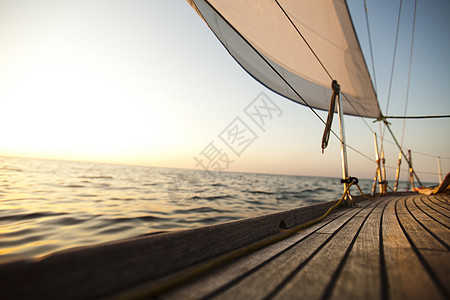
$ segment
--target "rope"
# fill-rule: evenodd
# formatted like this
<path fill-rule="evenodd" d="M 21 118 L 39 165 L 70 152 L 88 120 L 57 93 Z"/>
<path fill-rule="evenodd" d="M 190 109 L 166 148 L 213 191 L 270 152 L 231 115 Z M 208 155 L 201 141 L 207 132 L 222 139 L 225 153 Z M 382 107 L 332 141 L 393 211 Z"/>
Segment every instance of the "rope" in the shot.
<path fill-rule="evenodd" d="M 340 93 L 340 86 L 336 80 L 332 80 L 332 85 L 333 93 L 331 97 L 330 106 L 328 113 L 327 121 L 323 135 L 322 140 L 322 152 L 323 154 L 325 149 L 328 145 L 330 134 L 335 108 L 336 101 L 339 97 Z"/>
<path fill-rule="evenodd" d="M 294 235 L 300 231 L 318 223 L 325 219 L 333 210 L 337 208 L 346 197 L 350 187 L 357 181 L 353 180 L 347 186 L 340 200 L 330 208 L 320 217 L 287 230 L 279 235 L 263 240 L 254 243 L 239 249 L 229 252 L 186 272 L 159 284 L 149 287 L 145 287 L 139 290 L 134 291 L 128 294 L 123 296 L 123 298 L 130 299 L 141 299 L 154 297 L 175 287 L 191 281 L 208 272 L 231 261 L 256 251 L 262 248 L 283 240 Z"/>
<path fill-rule="evenodd" d="M 357 187 L 362 197 L 367 200 L 375 200 L 379 198 L 382 194 L 383 193 L 376 194 L 378 195 L 374 197 L 370 197 L 365 194 L 360 187 L 359 184 L 356 184 Z"/>

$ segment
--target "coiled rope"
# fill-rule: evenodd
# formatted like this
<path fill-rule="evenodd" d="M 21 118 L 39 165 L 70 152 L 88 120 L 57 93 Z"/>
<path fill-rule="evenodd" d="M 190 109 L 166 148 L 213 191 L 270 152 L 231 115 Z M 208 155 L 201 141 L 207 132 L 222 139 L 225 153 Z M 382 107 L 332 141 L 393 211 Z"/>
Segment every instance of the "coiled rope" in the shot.
<path fill-rule="evenodd" d="M 356 185 L 362 197 L 367 200 L 375 200 L 379 198 L 382 194 L 383 193 L 379 193 L 375 196 L 371 197 L 366 195 L 362 190 L 359 185 L 359 184 L 356 183 L 355 185 Z"/>
<path fill-rule="evenodd" d="M 140 299 L 154 297 L 195 279 L 220 266 L 270 245 L 281 241 L 296 234 L 300 231 L 305 229 L 322 221 L 335 209 L 339 206 L 346 197 L 351 186 L 355 184 L 364 198 L 369 199 L 362 191 L 357 182 L 358 182 L 357 178 L 351 176 L 351 181 L 347 186 L 341 198 L 321 216 L 315 219 L 286 230 L 279 235 L 262 240 L 241 248 L 231 251 L 216 258 L 200 265 L 184 273 L 155 285 L 146 287 L 139 288 L 123 295 L 119 298 L 130 299 Z"/>

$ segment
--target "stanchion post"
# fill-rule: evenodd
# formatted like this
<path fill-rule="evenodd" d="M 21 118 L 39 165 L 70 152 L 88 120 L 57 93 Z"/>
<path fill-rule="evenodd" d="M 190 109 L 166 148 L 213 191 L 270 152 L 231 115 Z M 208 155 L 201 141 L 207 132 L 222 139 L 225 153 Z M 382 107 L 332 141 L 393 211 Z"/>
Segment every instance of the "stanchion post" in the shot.
<path fill-rule="evenodd" d="M 442 182 L 442 176 L 441 165 L 440 156 L 437 157 L 438 172 L 439 184 L 443 183 Z"/>
<path fill-rule="evenodd" d="M 401 150 L 399 153 L 398 164 L 396 172 L 396 179 L 395 183 L 394 192 L 397 192 L 398 188 L 399 179 L 400 175 L 400 171 L 402 155 Z"/>
<path fill-rule="evenodd" d="M 349 178 L 347 154 L 346 143 L 345 133 L 344 120 L 342 102 L 339 92 L 338 96 L 337 107 L 339 119 L 340 132 L 341 144 L 341 151 L 343 179 L 346 180 Z M 346 202 L 349 206 L 353 205 L 353 202 L 350 195 L 350 191 L 348 191 L 346 197 L 345 195 Z M 348 184 L 344 182 L 344 192 L 346 189 Z"/>
<path fill-rule="evenodd" d="M 375 155 L 377 163 L 377 171 L 379 187 L 379 192 L 382 193 L 383 193 L 382 180 L 383 182 L 382 178 L 381 167 L 379 153 L 378 149 L 378 145 L 377 136 L 375 132 L 374 133 L 374 137 Z"/>
<path fill-rule="evenodd" d="M 411 154 L 411 150 L 408 150 L 408 157 L 410 164 L 409 163 L 410 167 L 409 169 L 410 177 L 410 182 L 411 190 L 412 192 L 415 188 L 414 184 L 413 167 Z"/>

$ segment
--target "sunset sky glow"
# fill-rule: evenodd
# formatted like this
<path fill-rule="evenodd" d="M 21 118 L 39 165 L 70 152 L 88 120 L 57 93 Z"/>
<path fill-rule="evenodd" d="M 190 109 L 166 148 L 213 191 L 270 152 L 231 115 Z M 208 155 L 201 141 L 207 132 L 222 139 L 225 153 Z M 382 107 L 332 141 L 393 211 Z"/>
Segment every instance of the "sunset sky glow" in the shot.
<path fill-rule="evenodd" d="M 199 169 L 195 158 L 212 142 L 232 159 L 227 171 L 328 176 L 341 176 L 340 148 L 338 140 L 332 136 L 328 149 L 322 155 L 320 147 L 323 125 L 308 109 L 276 95 L 251 78 L 230 56 L 203 21 L 185 1 L 84 1 L 15 0 L 0 2 L 0 128 L 0 155 Z M 413 59 L 407 115 L 435 115 L 450 114 L 448 86 L 450 82 L 450 1 L 418 1 Z M 441 163 L 443 173 L 450 172 L 450 119 L 408 120 L 403 145 L 413 151 L 413 160 L 421 179 L 437 181 L 437 156 L 442 156 Z M 385 114 L 399 1 L 370 1 L 368 5 L 374 47 L 379 103 Z M 409 1 L 402 12 L 398 52 L 388 115 L 404 115 L 411 35 L 413 2 Z M 370 119 L 347 117 L 345 121 L 349 144 L 373 160 L 374 155 L 372 130 L 379 132 L 379 125 Z M 257 138 L 238 155 L 227 147 L 220 135 L 237 118 L 253 129 Z M 245 108 L 262 93 L 276 104 L 280 111 L 262 131 L 245 115 Z M 350 0 L 348 4 L 364 53 L 368 54 L 368 43 L 362 1 Z M 350 172 L 353 177 L 373 178 L 375 163 L 349 149 Z M 389 178 L 395 177 L 398 151 L 387 133 L 386 154 Z M 403 121 L 394 119 L 391 127 L 400 140 Z M 339 133 L 337 120 L 332 128 Z M 371 73 L 370 57 L 365 57 Z M 327 112 L 318 112 L 325 119 Z"/>

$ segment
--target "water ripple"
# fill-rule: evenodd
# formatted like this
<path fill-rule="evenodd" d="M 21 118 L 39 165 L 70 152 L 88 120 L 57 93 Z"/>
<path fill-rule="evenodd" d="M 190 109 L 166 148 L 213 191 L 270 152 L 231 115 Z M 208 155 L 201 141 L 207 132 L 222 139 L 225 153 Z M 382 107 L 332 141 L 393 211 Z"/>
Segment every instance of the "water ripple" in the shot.
<path fill-rule="evenodd" d="M 0 157 L 1 178 L 0 241 L 0 262 L 22 258 L 37 257 L 71 247 L 88 245 L 176 230 L 215 224 L 280 211 L 314 203 L 338 199 L 343 191 L 340 179 L 239 173 L 223 173 L 215 181 L 202 171 L 72 162 Z M 372 187 L 369 180 L 366 185 L 360 180 L 361 186 Z M 180 178 L 179 186 L 174 184 L 174 178 Z"/>

